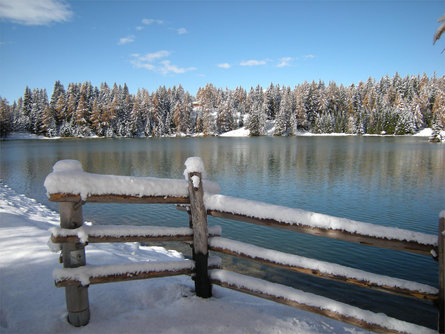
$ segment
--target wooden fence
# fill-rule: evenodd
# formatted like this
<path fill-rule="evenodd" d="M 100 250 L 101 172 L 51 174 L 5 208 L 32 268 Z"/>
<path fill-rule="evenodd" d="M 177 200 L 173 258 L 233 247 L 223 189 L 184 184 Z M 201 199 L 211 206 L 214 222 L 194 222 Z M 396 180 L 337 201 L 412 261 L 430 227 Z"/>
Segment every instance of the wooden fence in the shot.
<path fill-rule="evenodd" d="M 84 172 L 71 173 L 65 170 L 61 173 L 56 170 L 56 164 L 53 172 L 45 181 L 50 201 L 59 202 L 60 214 L 60 228 L 52 229 L 51 241 L 62 244 L 62 260 L 64 268 L 55 270 L 54 275 L 56 287 L 65 287 L 68 321 L 75 326 L 83 326 L 89 322 L 88 286 L 93 284 L 187 274 L 193 276 L 197 296 L 207 298 L 212 296 L 212 284 L 218 285 L 319 314 L 377 332 L 420 332 L 428 329 L 400 321 L 367 311 L 357 312 L 357 308 L 322 297 L 320 303 L 308 302 L 308 296 L 304 292 L 220 269 L 220 261 L 209 255 L 209 250 L 247 259 L 268 265 L 323 278 L 398 295 L 426 300 L 434 303 L 439 309 L 438 331 L 444 334 L 445 326 L 444 307 L 445 215 L 443 211 L 439 220 L 438 237 L 431 241 L 405 240 L 401 238 L 390 238 L 386 235 L 363 233 L 360 229 L 352 231 L 337 228 L 323 227 L 303 222 L 296 223 L 229 208 L 231 202 L 244 200 L 217 195 L 206 196 L 219 196 L 218 200 L 222 205 L 216 206 L 205 202 L 201 169 L 186 171 L 188 178 L 185 194 L 173 197 L 170 192 L 152 195 L 149 191 L 143 194 L 133 195 L 118 193 L 96 193 L 90 190 L 86 196 L 68 186 L 66 192 L 57 187 L 47 185 L 48 179 L 59 184 L 71 184 L 68 179 L 75 177 L 75 183 L 80 183 Z M 365 272 L 360 270 L 301 257 L 222 238 L 220 229 L 207 227 L 207 215 L 276 228 L 379 247 L 429 256 L 433 256 L 439 265 L 439 288 Z M 82 205 L 89 202 L 101 203 L 176 204 L 178 208 L 189 213 L 189 228 L 178 228 L 115 226 L 83 226 Z M 145 242 L 166 240 L 192 242 L 193 261 L 159 262 L 98 267 L 86 266 L 85 247 L 88 243 L 111 242 Z M 392 229 L 373 224 L 376 230 Z M 255 202 L 256 205 L 271 206 L 265 203 Z M 132 178 L 131 182 L 143 179 Z M 335 307 L 326 307 L 327 302 Z"/>

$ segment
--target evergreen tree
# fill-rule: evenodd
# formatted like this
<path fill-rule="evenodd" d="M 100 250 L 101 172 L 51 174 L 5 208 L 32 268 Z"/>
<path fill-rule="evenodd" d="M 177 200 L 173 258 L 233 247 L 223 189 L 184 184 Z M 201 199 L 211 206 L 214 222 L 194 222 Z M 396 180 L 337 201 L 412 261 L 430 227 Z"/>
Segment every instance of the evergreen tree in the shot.
<path fill-rule="evenodd" d="M 12 130 L 12 116 L 10 111 L 10 107 L 7 100 L 2 98 L 0 95 L 0 137 L 3 138 L 8 136 L 8 135 Z"/>
<path fill-rule="evenodd" d="M 48 104 L 43 111 L 42 114 L 40 133 L 47 137 L 52 137 L 57 136 L 57 129 L 56 122 L 54 114 L 54 112 Z"/>
<path fill-rule="evenodd" d="M 248 97 L 250 107 L 249 114 L 247 121 L 246 128 L 250 130 L 250 136 L 260 136 L 265 134 L 265 128 L 267 115 L 264 105 L 264 96 L 262 88 L 258 85 L 255 89 L 251 88 Z"/>
<path fill-rule="evenodd" d="M 217 120 L 217 125 L 218 133 L 223 133 L 228 132 L 234 129 L 235 123 L 234 114 L 233 116 L 234 110 L 234 102 L 232 94 L 229 93 L 222 106 L 219 110 L 220 110 Z"/>
<path fill-rule="evenodd" d="M 275 129 L 274 136 L 287 136 L 293 134 L 291 119 L 292 111 L 292 96 L 289 88 L 283 88 L 282 98 L 279 111 L 276 117 Z"/>

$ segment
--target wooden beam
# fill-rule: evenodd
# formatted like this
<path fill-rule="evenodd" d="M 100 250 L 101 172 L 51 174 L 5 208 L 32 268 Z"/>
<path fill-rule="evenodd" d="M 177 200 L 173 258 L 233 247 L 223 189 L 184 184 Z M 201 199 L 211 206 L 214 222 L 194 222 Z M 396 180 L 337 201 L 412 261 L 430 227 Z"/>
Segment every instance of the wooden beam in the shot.
<path fill-rule="evenodd" d="M 88 291 L 88 287 L 76 287 L 70 286 L 65 288 L 65 294 L 67 310 L 68 314 L 67 319 L 69 323 L 76 327 L 84 326 L 88 324 L 90 317 Z M 80 227 L 83 223 L 83 219 L 82 206 L 79 206 L 71 202 L 64 202 L 59 203 L 60 221 L 60 227 L 66 229 L 74 229 Z M 85 266 L 86 262 L 84 245 L 77 243 L 64 243 L 62 246 L 62 259 L 64 268 L 76 268 L 81 266 Z"/>
<path fill-rule="evenodd" d="M 304 304 L 291 300 L 282 297 L 278 297 L 256 290 L 250 290 L 246 288 L 227 283 L 214 278 L 210 281 L 214 284 L 237 291 L 243 292 L 244 293 L 283 304 L 306 311 L 318 314 L 336 320 L 346 323 L 371 331 L 378 333 L 401 333 L 387 328 L 376 324 L 372 324 L 365 321 L 361 320 L 348 316 L 343 315 L 332 311 Z"/>
<path fill-rule="evenodd" d="M 159 196 L 138 196 L 120 195 L 106 194 L 104 195 L 89 195 L 85 201 L 89 203 L 120 203 L 143 204 L 189 204 L 190 202 L 188 197 L 181 197 Z M 49 200 L 55 202 L 73 202 L 78 203 L 83 202 L 80 195 L 60 193 L 49 194 Z"/>
<path fill-rule="evenodd" d="M 197 297 L 210 298 L 212 294 L 211 282 L 208 276 L 208 235 L 207 214 L 203 199 L 203 194 L 202 175 L 198 172 L 188 173 L 188 186 L 190 202 L 190 211 L 191 223 L 193 231 L 193 259 L 195 262 L 195 289 Z"/>
<path fill-rule="evenodd" d="M 149 235 L 126 235 L 122 236 L 108 235 L 105 234 L 100 236 L 88 234 L 88 239 L 87 243 L 109 243 L 142 242 L 161 242 L 168 241 L 189 242 L 193 242 L 193 234 L 180 234 L 172 235 L 170 234 L 153 236 Z M 54 243 L 81 243 L 80 238 L 76 235 L 61 236 L 52 234 L 51 237 L 51 241 Z M 209 236 L 220 236 L 220 233 L 213 233 L 209 230 Z"/>
<path fill-rule="evenodd" d="M 152 242 L 175 241 L 179 241 L 184 242 L 189 241 L 193 241 L 193 235 L 159 236 L 143 236 L 139 235 L 127 236 L 92 236 L 88 235 L 88 243 L 113 243 L 136 242 Z M 78 236 L 57 236 L 51 235 L 51 241 L 54 243 L 58 243 L 75 242 L 79 243 L 81 242 Z"/>
<path fill-rule="evenodd" d="M 181 275 L 191 275 L 194 269 L 181 269 L 179 270 L 143 272 L 129 272 L 122 274 L 111 275 L 92 277 L 89 278 L 89 285 L 98 284 L 118 282 L 127 281 L 147 279 L 154 278 L 174 276 Z M 81 282 L 77 280 L 64 280 L 60 281 L 55 282 L 56 287 L 78 286 L 82 286 Z"/>
<path fill-rule="evenodd" d="M 361 280 L 343 275 L 325 273 L 318 270 L 310 269 L 302 267 L 280 264 L 264 258 L 250 256 L 246 254 L 236 252 L 223 248 L 216 247 L 210 245 L 208 249 L 215 251 L 234 256 L 252 260 L 259 263 L 306 274 L 312 276 L 355 285 L 360 287 L 367 288 L 384 292 L 407 297 L 411 297 L 420 299 L 433 301 L 438 299 L 438 295 L 421 292 L 414 290 L 403 289 L 395 287 L 380 285 L 367 281 Z"/>
<path fill-rule="evenodd" d="M 109 283 L 127 281 L 147 279 L 165 277 L 183 275 L 192 275 L 195 271 L 195 267 L 185 268 L 158 271 L 152 270 L 153 271 L 129 270 L 125 273 L 109 274 L 105 275 L 89 276 L 89 285 Z M 81 281 L 73 279 L 65 279 L 61 280 L 55 280 L 55 287 L 62 287 L 75 286 L 79 287 L 82 286 Z M 208 269 L 219 269 L 220 267 L 219 262 L 215 262 L 209 265 Z"/>
<path fill-rule="evenodd" d="M 431 251 L 438 249 L 433 245 L 426 245 L 415 242 L 385 239 L 338 230 L 334 230 L 318 228 L 306 225 L 289 224 L 271 219 L 263 219 L 214 210 L 207 210 L 208 215 L 215 217 L 234 220 L 265 226 L 283 229 L 318 236 L 351 242 L 358 243 L 364 245 L 414 253 L 429 256 L 431 256 Z"/>
<path fill-rule="evenodd" d="M 438 237 L 438 241 L 439 247 L 438 251 L 439 271 L 439 297 L 438 306 L 439 310 L 438 325 L 438 329 L 439 333 L 445 333 L 445 218 L 443 215 L 439 220 Z M 443 210 L 442 215 L 445 213 Z"/>

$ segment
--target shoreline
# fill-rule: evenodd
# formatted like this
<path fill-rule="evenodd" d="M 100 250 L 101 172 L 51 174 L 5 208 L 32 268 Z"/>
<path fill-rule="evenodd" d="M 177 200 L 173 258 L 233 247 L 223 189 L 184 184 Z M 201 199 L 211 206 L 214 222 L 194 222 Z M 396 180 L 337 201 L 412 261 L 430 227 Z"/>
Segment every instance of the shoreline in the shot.
<path fill-rule="evenodd" d="M 181 133 L 180 134 L 157 137 L 107 137 L 93 136 L 71 137 L 47 137 L 25 132 L 12 132 L 6 137 L 0 139 L 0 141 L 19 140 L 48 140 L 71 139 L 140 139 L 163 138 L 184 138 L 205 137 L 203 133 L 188 135 Z M 359 136 L 368 137 L 416 137 L 429 138 L 432 134 L 432 128 L 425 128 L 414 134 L 399 135 L 391 134 L 359 134 L 337 133 L 322 133 L 300 132 L 294 135 L 290 135 L 289 137 L 345 137 L 349 136 L 354 137 L 354 136 L 361 137 Z M 225 138 L 229 137 L 233 138 L 250 137 L 255 137 L 250 135 L 250 131 L 243 127 L 241 128 L 217 135 L 207 136 L 208 137 L 221 137 Z M 287 137 L 285 136 L 274 136 L 272 131 L 269 130 L 267 134 L 262 136 L 256 136 L 259 137 Z M 445 138 L 445 130 L 441 130 L 441 134 L 442 138 Z"/>

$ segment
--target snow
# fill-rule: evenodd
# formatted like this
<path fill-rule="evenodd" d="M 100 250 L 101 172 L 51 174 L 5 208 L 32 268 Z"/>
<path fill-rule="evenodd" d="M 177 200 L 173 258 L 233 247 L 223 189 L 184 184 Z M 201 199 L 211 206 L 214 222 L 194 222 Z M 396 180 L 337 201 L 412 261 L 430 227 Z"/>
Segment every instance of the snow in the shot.
<path fill-rule="evenodd" d="M 430 137 L 432 134 L 432 129 L 430 128 L 426 128 L 421 130 L 417 133 L 413 135 L 415 136 L 422 137 Z"/>
<path fill-rule="evenodd" d="M 94 278 L 125 274 L 136 275 L 142 273 L 157 272 L 189 270 L 194 269 L 195 265 L 194 261 L 190 260 L 174 261 L 170 260 L 165 262 L 155 261 L 121 264 L 116 265 L 94 266 L 88 265 L 75 268 L 58 268 L 53 271 L 53 278 L 56 282 L 60 282 L 64 280 L 70 280 L 79 281 L 83 287 L 90 284 L 90 279 Z M 221 267 L 221 258 L 213 256 L 214 257 L 209 257 L 208 265 Z"/>
<path fill-rule="evenodd" d="M 250 130 L 246 129 L 245 127 L 241 127 L 241 128 L 224 133 L 219 136 L 222 137 L 246 137 L 250 136 Z"/>
<path fill-rule="evenodd" d="M 87 173 L 82 170 L 80 162 L 73 160 L 63 160 L 57 162 L 53 168 L 53 172 L 46 177 L 44 184 L 48 194 L 61 193 L 69 193 L 81 196 L 82 200 L 86 200 L 89 195 L 108 195 L 106 194 L 140 196 L 188 197 L 188 185 L 186 181 L 181 179 L 169 179 L 163 178 L 122 176 Z M 219 185 L 209 181 L 203 181 L 204 191 L 211 192 L 220 192 Z M 191 167 L 197 167 L 195 164 Z"/>
<path fill-rule="evenodd" d="M 33 200 L 17 193 L 0 183 L 0 283 L 0 330 L 1 334 L 18 333 L 124 333 L 145 333 L 149 328 L 152 333 L 232 333 L 236 334 L 249 333 L 302 333 L 368 333 L 353 326 L 262 299 L 215 286 L 212 299 L 202 299 L 194 296 L 193 290 L 194 284 L 189 276 L 182 276 L 95 285 L 89 288 L 89 298 L 91 313 L 90 323 L 81 329 L 70 326 L 67 322 L 64 289 L 55 288 L 51 272 L 58 266 L 58 254 L 52 253 L 46 245 L 49 235 L 48 228 L 58 225 L 58 214 Z M 136 243 L 114 244 L 92 244 L 87 246 L 86 257 L 88 265 L 99 265 L 120 264 L 147 261 L 175 261 L 184 259 L 180 253 L 160 247 L 144 247 Z"/>
<path fill-rule="evenodd" d="M 184 260 L 182 261 L 154 262 L 148 262 L 124 264 L 117 265 L 95 266 L 86 265 L 86 266 L 74 268 L 58 268 L 53 271 L 53 279 L 57 282 L 65 280 L 72 280 L 79 281 L 81 285 L 86 286 L 90 284 L 90 278 L 100 277 L 112 275 L 119 275 L 127 273 L 138 274 L 138 273 L 157 272 L 167 271 L 188 270 L 192 270 L 194 267 L 194 262 L 189 260 Z"/>
<path fill-rule="evenodd" d="M 389 317 L 381 313 L 378 314 L 326 298 L 278 284 L 271 283 L 255 278 L 242 275 L 224 270 L 217 269 L 211 271 L 211 278 L 221 281 L 240 288 L 244 288 L 279 298 L 287 299 L 302 304 L 319 308 L 324 310 L 328 310 L 333 312 L 365 321 L 372 324 L 377 324 L 391 330 L 396 330 L 401 332 L 417 334 L 424 333 L 436 333 L 433 330 L 412 324 Z"/>
<path fill-rule="evenodd" d="M 168 227 L 146 226 L 111 225 L 94 226 L 82 225 L 81 227 L 74 229 L 63 229 L 59 227 L 53 227 L 48 230 L 53 236 L 58 237 L 77 236 L 81 243 L 87 243 L 89 237 L 106 237 L 104 236 L 115 237 L 142 236 L 152 237 L 163 236 L 188 235 L 193 236 L 193 229 L 185 227 L 180 228 Z M 221 235 L 221 226 L 213 226 L 208 229 L 210 235 Z"/>
<path fill-rule="evenodd" d="M 263 219 L 271 219 L 291 225 L 302 225 L 324 229 L 339 230 L 362 235 L 370 236 L 392 240 L 411 241 L 427 245 L 437 246 L 437 235 L 431 235 L 392 227 L 388 227 L 361 222 L 356 221 L 344 218 L 340 218 L 318 213 L 312 212 L 254 201 L 216 194 L 205 194 L 204 199 L 205 206 L 209 210 L 213 210 Z"/>
<path fill-rule="evenodd" d="M 201 173 L 202 179 L 206 178 L 206 173 L 203 161 L 200 157 L 190 157 L 188 158 L 187 158 L 184 164 L 186 168 L 184 171 L 184 175 L 186 179 L 187 181 L 188 179 L 188 174 L 194 172 Z"/>
<path fill-rule="evenodd" d="M 326 274 L 337 275 L 360 280 L 381 286 L 396 287 L 413 291 L 425 292 L 432 294 L 436 294 L 439 292 L 437 288 L 419 283 L 382 275 L 375 274 L 352 268 L 332 263 L 320 261 L 313 259 L 289 254 L 244 243 L 219 237 L 214 237 L 209 239 L 209 246 L 226 249 L 238 254 L 243 254 L 255 258 L 265 259 L 274 263 L 309 269 L 319 271 Z"/>
<path fill-rule="evenodd" d="M 219 135 L 221 137 L 250 137 L 250 131 L 245 127 L 243 127 L 238 129 L 227 132 Z M 343 136 L 356 136 L 355 134 L 339 133 L 324 133 L 318 134 L 305 131 L 300 131 L 295 134 L 297 136 L 330 136 L 334 137 Z M 275 121 L 266 121 L 266 136 L 273 136 L 275 129 Z M 412 136 L 421 137 L 430 137 L 432 133 L 432 128 L 426 128 L 421 130 Z M 387 136 L 383 133 L 379 135 L 371 134 L 366 134 L 363 136 Z M 442 129 L 441 134 L 444 139 L 445 136 L 445 131 Z"/>
<path fill-rule="evenodd" d="M 196 189 L 198 189 L 200 184 L 200 179 L 197 175 L 193 175 L 191 179 L 192 179 L 193 187 Z"/>

